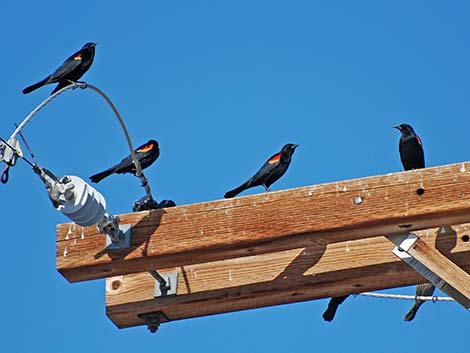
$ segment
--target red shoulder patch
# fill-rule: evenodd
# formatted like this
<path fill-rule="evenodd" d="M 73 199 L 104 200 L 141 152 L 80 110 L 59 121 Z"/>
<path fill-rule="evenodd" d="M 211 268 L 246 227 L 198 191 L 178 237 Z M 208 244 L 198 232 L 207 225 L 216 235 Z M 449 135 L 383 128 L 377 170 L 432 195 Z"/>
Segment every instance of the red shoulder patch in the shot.
<path fill-rule="evenodd" d="M 83 55 L 79 54 L 77 55 L 72 59 L 77 60 L 82 60 L 82 56 Z"/>
<path fill-rule="evenodd" d="M 145 146 L 137 150 L 137 152 L 147 152 L 153 149 L 154 148 L 154 144 L 152 143 L 150 144 Z"/>
<path fill-rule="evenodd" d="M 279 153 L 277 154 L 268 161 L 269 164 L 273 164 L 279 162 L 281 158 L 282 154 L 283 153 Z"/>
<path fill-rule="evenodd" d="M 421 145 L 422 147 L 422 143 L 420 137 L 416 135 L 416 138 L 420 146 Z"/>

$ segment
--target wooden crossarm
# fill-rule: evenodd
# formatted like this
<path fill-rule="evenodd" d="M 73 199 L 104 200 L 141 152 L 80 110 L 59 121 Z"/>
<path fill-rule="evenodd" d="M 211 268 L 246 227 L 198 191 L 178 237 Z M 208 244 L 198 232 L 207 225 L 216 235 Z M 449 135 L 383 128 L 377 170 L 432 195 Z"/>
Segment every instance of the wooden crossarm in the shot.
<path fill-rule="evenodd" d="M 132 224 L 132 241 L 130 249 L 122 251 L 105 251 L 105 236 L 98 234 L 95 227 L 82 228 L 69 224 L 60 224 L 57 229 L 57 268 L 62 275 L 72 282 L 147 271 L 153 269 L 181 266 L 313 246 L 319 243 L 333 243 L 424 229 L 443 225 L 464 223 L 470 219 L 470 162 L 456 164 L 304 187 L 224 200 L 219 200 L 147 212 L 133 213 L 121 215 L 122 223 Z"/>

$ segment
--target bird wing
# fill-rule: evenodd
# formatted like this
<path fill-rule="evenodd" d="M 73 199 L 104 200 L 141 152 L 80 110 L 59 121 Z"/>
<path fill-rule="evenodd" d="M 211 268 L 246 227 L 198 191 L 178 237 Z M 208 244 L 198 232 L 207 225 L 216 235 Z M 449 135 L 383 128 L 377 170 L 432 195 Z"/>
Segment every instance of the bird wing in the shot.
<path fill-rule="evenodd" d="M 264 164 L 258 171 L 257 173 L 250 178 L 249 183 L 251 185 L 260 185 L 264 182 L 266 178 L 278 165 L 281 159 L 282 155 L 282 153 L 276 153 L 267 160 Z"/>
<path fill-rule="evenodd" d="M 416 135 L 416 139 L 418 143 L 420 148 L 418 150 L 419 157 L 422 162 L 422 166 L 424 169 L 425 163 L 424 153 L 421 140 L 418 135 L 417 137 Z"/>
<path fill-rule="evenodd" d="M 144 157 L 148 157 L 153 154 L 150 153 L 155 147 L 154 143 L 150 142 L 147 142 L 134 150 L 135 155 L 137 160 L 139 160 L 143 169 L 148 166 Z M 131 172 L 135 172 L 135 167 L 132 161 L 132 157 L 130 155 L 120 160 L 122 161 L 114 166 L 116 173 Z M 151 160 L 152 163 L 156 158 Z"/>
<path fill-rule="evenodd" d="M 151 151 L 154 147 L 154 144 L 150 142 L 147 143 L 139 147 L 135 150 L 135 153 L 143 153 Z"/>
<path fill-rule="evenodd" d="M 79 50 L 79 51 L 72 55 L 67 59 L 66 59 L 60 67 L 54 71 L 49 80 L 51 82 L 55 82 L 60 80 L 65 76 L 76 69 L 81 64 L 83 59 L 82 60 L 83 53 L 82 55 L 82 50 Z"/>
<path fill-rule="evenodd" d="M 119 163 L 114 166 L 113 167 L 115 171 L 115 173 L 121 174 L 122 173 L 131 172 L 131 170 L 135 170 L 135 168 L 133 164 L 131 156 L 126 156 L 128 157 L 123 158 Z M 137 155 L 136 158 L 138 158 Z"/>
<path fill-rule="evenodd" d="M 405 170 L 424 168 L 425 166 L 424 152 L 422 146 L 421 141 L 418 136 L 414 136 L 400 141 L 400 149 L 399 147 L 401 161 Z"/>

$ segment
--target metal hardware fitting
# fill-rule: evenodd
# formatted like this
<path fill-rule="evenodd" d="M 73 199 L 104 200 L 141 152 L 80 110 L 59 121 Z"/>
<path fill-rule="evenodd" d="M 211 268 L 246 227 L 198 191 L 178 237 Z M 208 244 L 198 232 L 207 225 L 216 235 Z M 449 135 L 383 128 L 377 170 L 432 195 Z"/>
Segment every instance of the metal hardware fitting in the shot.
<path fill-rule="evenodd" d="M 163 200 L 159 202 L 155 201 L 153 198 L 146 195 L 140 199 L 134 202 L 133 208 L 133 212 L 137 212 L 141 211 L 158 209 L 172 207 L 176 206 L 175 202 L 172 200 Z"/>
<path fill-rule="evenodd" d="M 130 224 L 116 224 L 116 228 L 113 229 L 110 233 L 106 232 L 106 250 L 116 250 L 129 249 L 131 246 L 131 237 L 132 233 Z M 100 233 L 104 233 L 101 230 Z M 120 217 L 115 216 L 118 218 Z"/>
<path fill-rule="evenodd" d="M 158 329 L 161 323 L 168 322 L 170 321 L 166 315 L 162 312 L 161 311 L 158 311 L 154 312 L 138 314 L 137 316 L 142 319 L 147 326 L 147 328 L 151 333 L 155 333 Z"/>
<path fill-rule="evenodd" d="M 153 270 L 148 272 L 156 279 L 155 286 L 155 292 L 154 297 L 162 297 L 170 295 L 177 295 L 177 287 L 178 273 L 176 272 L 166 273 L 161 275 L 155 270 Z"/>
<path fill-rule="evenodd" d="M 0 179 L 3 184 L 7 184 L 9 177 L 9 168 L 15 166 L 17 159 L 22 157 L 23 155 L 19 142 L 16 138 L 12 137 L 5 143 L 0 143 L 0 162 L 5 162 L 5 166 Z"/>
<path fill-rule="evenodd" d="M 445 281 L 435 274 L 420 262 L 411 256 L 408 252 L 417 241 L 418 237 L 414 233 L 405 234 L 391 235 L 386 237 L 396 245 L 392 252 L 403 261 L 427 279 L 437 287 L 441 288 Z"/>
<path fill-rule="evenodd" d="M 415 270 L 435 286 L 447 294 L 468 310 L 470 307 L 470 299 L 461 293 L 456 289 L 450 285 L 442 278 L 412 256 L 408 252 L 414 245 L 417 242 L 418 238 L 414 233 L 410 233 L 408 234 L 391 235 L 386 237 L 397 246 L 391 251 L 399 258 Z"/>

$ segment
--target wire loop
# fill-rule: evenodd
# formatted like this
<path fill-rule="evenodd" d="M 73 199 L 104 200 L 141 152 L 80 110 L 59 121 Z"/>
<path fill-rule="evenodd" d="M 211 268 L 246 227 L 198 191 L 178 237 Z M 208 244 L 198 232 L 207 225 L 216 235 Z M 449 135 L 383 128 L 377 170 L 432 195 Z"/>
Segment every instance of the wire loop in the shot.
<path fill-rule="evenodd" d="M 56 97 L 68 90 L 78 88 L 85 89 L 89 88 L 99 94 L 109 105 L 113 111 L 121 126 L 125 135 L 130 151 L 132 161 L 136 169 L 136 176 L 140 178 L 148 198 L 152 198 L 151 190 L 146 178 L 142 171 L 142 169 L 139 161 L 136 157 L 129 133 L 125 124 L 119 112 L 109 97 L 100 89 L 92 85 L 82 81 L 74 82 L 69 80 L 70 84 L 51 95 L 42 102 L 23 120 L 21 124 L 17 126 L 10 139 L 15 138 L 32 118 L 42 109 Z M 7 165 L 2 174 L 1 178 L 1 182 L 5 184 L 8 180 L 8 172 L 9 166 Z"/>
<path fill-rule="evenodd" d="M 6 184 L 8 182 L 9 176 L 9 171 L 10 165 L 7 164 L 3 170 L 1 175 L 1 179 L 0 180 L 2 184 Z"/>

